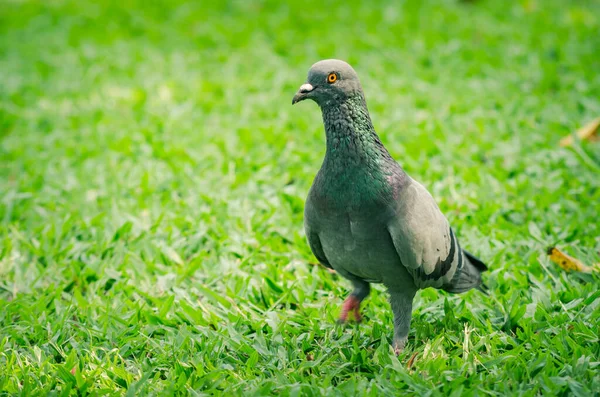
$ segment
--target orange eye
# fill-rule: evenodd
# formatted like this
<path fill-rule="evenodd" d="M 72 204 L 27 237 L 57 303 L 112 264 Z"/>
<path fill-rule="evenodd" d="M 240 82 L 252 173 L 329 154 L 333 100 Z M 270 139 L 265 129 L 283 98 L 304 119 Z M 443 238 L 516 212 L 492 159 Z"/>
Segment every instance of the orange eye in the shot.
<path fill-rule="evenodd" d="M 327 78 L 327 82 L 330 84 L 331 84 L 337 81 L 338 76 L 334 73 L 330 73 Z"/>

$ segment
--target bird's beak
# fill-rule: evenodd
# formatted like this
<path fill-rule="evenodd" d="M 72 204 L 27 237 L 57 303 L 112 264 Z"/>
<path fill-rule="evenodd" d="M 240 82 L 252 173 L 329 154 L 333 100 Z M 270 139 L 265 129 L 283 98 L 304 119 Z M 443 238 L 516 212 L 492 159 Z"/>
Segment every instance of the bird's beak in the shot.
<path fill-rule="evenodd" d="M 303 100 L 308 98 L 308 94 L 314 90 L 316 88 L 311 85 L 312 84 L 306 83 L 300 87 L 298 91 L 294 96 L 292 101 L 292 105 Z"/>

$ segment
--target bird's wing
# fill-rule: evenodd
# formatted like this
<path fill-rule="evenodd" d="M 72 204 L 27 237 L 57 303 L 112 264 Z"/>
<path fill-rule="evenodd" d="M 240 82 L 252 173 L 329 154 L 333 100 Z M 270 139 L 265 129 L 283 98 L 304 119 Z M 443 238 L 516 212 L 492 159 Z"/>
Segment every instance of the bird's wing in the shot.
<path fill-rule="evenodd" d="M 423 186 L 412 179 L 410 183 L 406 184 L 398 194 L 395 203 L 395 215 L 388 224 L 388 229 L 396 250 L 402 263 L 413 277 L 416 285 L 421 288 L 430 287 L 439 288 L 450 281 L 458 269 L 462 268 L 463 253 L 446 218 L 439 209 L 433 198 Z"/>
<path fill-rule="evenodd" d="M 314 213 L 310 196 L 305 205 L 305 210 L 304 225 L 307 238 L 311 250 L 319 262 L 323 265 L 333 270 L 333 268 L 327 259 L 323 250 L 320 239 L 317 232 L 312 225 L 314 221 Z"/>
<path fill-rule="evenodd" d="M 307 229 L 307 239 L 312 252 L 320 263 L 325 266 L 331 269 L 333 268 L 328 261 L 325 255 L 319 238 L 317 234 L 313 232 L 309 232 Z"/>

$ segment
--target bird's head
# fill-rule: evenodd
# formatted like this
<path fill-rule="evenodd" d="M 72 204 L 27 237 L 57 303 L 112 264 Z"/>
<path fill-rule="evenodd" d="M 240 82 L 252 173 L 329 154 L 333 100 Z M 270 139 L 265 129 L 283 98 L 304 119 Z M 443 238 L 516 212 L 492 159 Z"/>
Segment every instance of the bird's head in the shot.
<path fill-rule="evenodd" d="M 329 104 L 340 103 L 346 98 L 358 93 L 362 92 L 362 90 L 357 74 L 349 64 L 344 61 L 333 59 L 319 61 L 312 66 L 308 73 L 307 82 L 303 84 L 293 98 L 292 105 L 306 99 L 312 99 L 321 107 L 325 106 Z"/>

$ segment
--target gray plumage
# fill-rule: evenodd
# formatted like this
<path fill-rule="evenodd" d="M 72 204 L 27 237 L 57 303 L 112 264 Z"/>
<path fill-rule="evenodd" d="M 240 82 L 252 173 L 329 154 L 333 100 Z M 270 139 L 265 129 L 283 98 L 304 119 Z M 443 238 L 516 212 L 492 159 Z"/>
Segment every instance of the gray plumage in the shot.
<path fill-rule="evenodd" d="M 327 145 L 325 158 L 309 192 L 305 208 L 305 230 L 312 252 L 322 264 L 333 269 L 353 283 L 354 290 L 344 304 L 341 318 L 344 322 L 351 310 L 359 318 L 359 303 L 370 293 L 369 283 L 383 283 L 387 287 L 394 316 L 394 347 L 400 352 L 407 340 L 412 312 L 412 301 L 418 289 L 433 287 L 452 292 L 462 292 L 481 285 L 481 272 L 488 270 L 482 262 L 462 249 L 447 220 L 428 191 L 419 183 L 408 176 L 383 146 L 372 125 L 359 79 L 350 65 L 340 60 L 324 60 L 313 65 L 308 74 L 308 79 L 294 97 L 293 104 L 308 98 L 314 100 L 321 108 L 326 135 Z"/>

